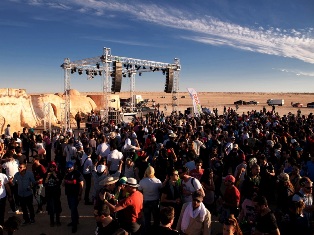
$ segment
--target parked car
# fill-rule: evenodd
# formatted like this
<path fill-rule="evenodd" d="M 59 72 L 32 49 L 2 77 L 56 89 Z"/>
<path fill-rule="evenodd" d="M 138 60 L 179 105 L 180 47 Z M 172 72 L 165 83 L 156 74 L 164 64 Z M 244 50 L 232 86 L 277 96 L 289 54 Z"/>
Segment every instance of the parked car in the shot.
<path fill-rule="evenodd" d="M 296 103 L 292 103 L 292 105 L 291 103 L 292 107 L 297 107 L 298 108 L 303 107 L 303 104 L 298 102 Z"/>
<path fill-rule="evenodd" d="M 238 104 L 239 105 L 243 105 L 245 101 L 241 100 L 237 100 L 239 101 L 235 101 L 234 104 L 237 105 Z"/>
<path fill-rule="evenodd" d="M 256 105 L 260 102 L 253 100 L 249 101 L 248 104 L 251 104 Z"/>
<path fill-rule="evenodd" d="M 310 108 L 314 108 L 314 102 L 309 102 L 311 103 L 307 103 L 307 107 Z"/>

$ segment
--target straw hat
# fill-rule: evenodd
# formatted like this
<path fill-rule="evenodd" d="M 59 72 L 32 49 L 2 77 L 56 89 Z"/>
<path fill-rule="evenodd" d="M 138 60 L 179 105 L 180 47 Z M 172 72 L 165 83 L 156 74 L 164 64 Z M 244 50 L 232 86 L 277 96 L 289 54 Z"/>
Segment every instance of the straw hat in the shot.
<path fill-rule="evenodd" d="M 137 184 L 137 180 L 134 178 L 128 178 L 126 184 L 127 185 L 131 187 L 138 187 L 141 185 Z"/>
<path fill-rule="evenodd" d="M 118 177 L 114 177 L 110 176 L 99 182 L 99 185 L 102 186 L 108 185 L 116 183 L 119 179 Z"/>

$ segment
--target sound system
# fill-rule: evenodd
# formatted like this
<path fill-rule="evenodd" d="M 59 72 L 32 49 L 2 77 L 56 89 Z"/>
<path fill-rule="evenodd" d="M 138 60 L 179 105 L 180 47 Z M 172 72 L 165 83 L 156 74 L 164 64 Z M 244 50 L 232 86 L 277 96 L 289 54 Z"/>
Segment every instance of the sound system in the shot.
<path fill-rule="evenodd" d="M 169 69 L 169 67 L 166 71 L 166 79 L 165 88 L 164 92 L 168 93 L 172 93 L 173 85 L 173 81 L 174 73 L 173 69 Z"/>
<path fill-rule="evenodd" d="M 111 91 L 112 93 L 119 92 L 121 91 L 122 81 L 122 64 L 123 63 L 114 61 L 113 63 L 113 67 L 112 82 Z"/>

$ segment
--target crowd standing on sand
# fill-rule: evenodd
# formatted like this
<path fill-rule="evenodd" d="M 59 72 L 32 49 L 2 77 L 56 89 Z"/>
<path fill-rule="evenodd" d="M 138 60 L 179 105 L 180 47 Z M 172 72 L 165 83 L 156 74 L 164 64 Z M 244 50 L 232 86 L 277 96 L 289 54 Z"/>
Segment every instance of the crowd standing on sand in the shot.
<path fill-rule="evenodd" d="M 50 219 L 50 226 L 62 226 L 65 221 L 60 221 L 60 215 L 65 208 L 61 208 L 61 194 L 64 189 L 71 216 L 69 223 L 72 233 L 76 233 L 79 228 L 79 216 L 78 205 L 83 198 L 85 205 L 93 206 L 96 227 L 95 234 L 165 234 L 203 235 L 212 234 L 212 220 L 214 215 L 224 225 L 221 234 L 283 235 L 296 234 L 302 235 L 313 234 L 314 228 L 313 218 L 314 144 L 314 118 L 312 114 L 305 116 L 300 113 L 280 116 L 273 110 L 267 111 L 266 109 L 239 114 L 234 110 L 225 108 L 223 113 L 219 114 L 217 109 L 212 113 L 194 117 L 175 112 L 168 117 L 156 111 L 125 125 L 111 122 L 100 126 L 78 131 L 76 137 L 71 129 L 65 133 L 55 132 L 52 137 L 45 131 L 39 134 L 24 127 L 22 133 L 11 133 L 9 124 L 0 142 L 1 167 L 0 180 L 0 224 L 3 230 L 11 234 L 19 227 L 20 221 L 15 215 L 4 221 L 6 199 L 8 199 L 12 212 L 23 214 L 23 225 L 35 223 L 36 213 L 41 213 L 45 205 Z M 55 158 L 51 159 L 51 151 L 54 151 Z M 38 204 L 33 206 L 33 197 Z M 82 118 L 77 118 L 78 126 Z M 45 189 L 45 198 L 41 195 Z M 31 169 L 26 166 L 31 163 Z"/>

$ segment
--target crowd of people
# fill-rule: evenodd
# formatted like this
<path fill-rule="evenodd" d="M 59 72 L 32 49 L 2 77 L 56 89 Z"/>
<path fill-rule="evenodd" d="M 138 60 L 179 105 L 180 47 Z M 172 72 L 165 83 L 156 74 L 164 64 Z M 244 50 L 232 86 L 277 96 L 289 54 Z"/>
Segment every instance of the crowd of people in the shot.
<path fill-rule="evenodd" d="M 23 226 L 35 222 L 36 213 L 42 213 L 44 205 L 50 218 L 50 226 L 61 226 L 60 215 L 62 211 L 61 196 L 63 187 L 71 214 L 71 221 L 68 225 L 73 233 L 78 231 L 79 217 L 78 205 L 82 198 L 85 204 L 93 206 L 96 226 L 95 234 L 166 234 L 203 235 L 212 234 L 212 221 L 214 217 L 224 226 L 220 234 L 284 235 L 295 234 L 306 235 L 313 234 L 313 222 L 314 140 L 314 115 L 289 114 L 281 116 L 273 109 L 269 111 L 265 109 L 238 114 L 236 110 L 228 109 L 219 115 L 217 108 L 214 113 L 194 117 L 174 111 L 169 117 L 157 111 L 128 123 L 109 123 L 77 132 L 70 130 L 63 132 L 55 132 L 50 137 L 48 132 L 36 133 L 31 129 L 23 128 L 22 133 L 16 132 L 11 135 L 9 124 L 0 142 L 1 167 L 0 182 L 0 225 L 4 226 L 6 198 L 13 213 L 23 213 Z M 37 210 L 34 209 L 33 198 L 37 203 Z M 31 169 L 27 167 L 31 162 Z"/>

